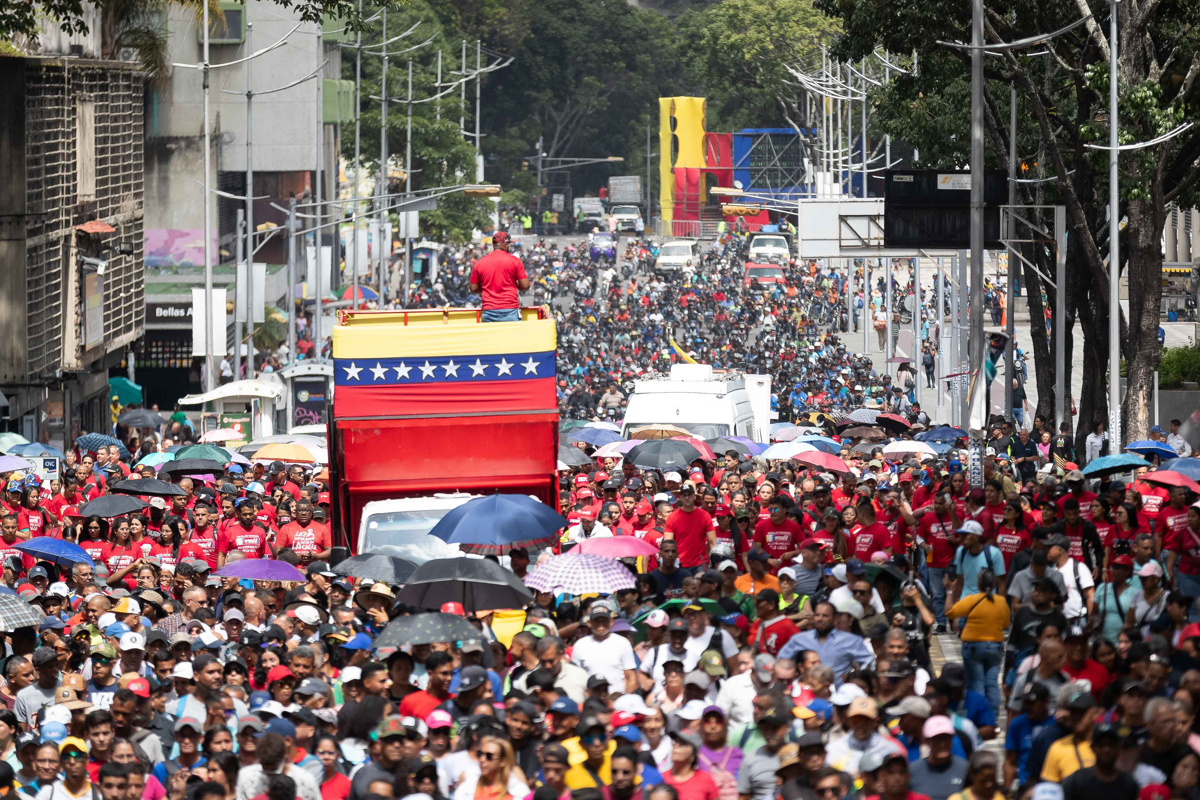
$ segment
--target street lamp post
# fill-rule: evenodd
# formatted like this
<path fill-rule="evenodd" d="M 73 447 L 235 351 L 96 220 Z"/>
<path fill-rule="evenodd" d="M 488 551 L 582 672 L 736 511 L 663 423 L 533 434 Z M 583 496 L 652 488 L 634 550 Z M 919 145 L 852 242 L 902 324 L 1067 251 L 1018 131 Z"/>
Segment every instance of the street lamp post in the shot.
<path fill-rule="evenodd" d="M 1108 318 L 1109 352 L 1109 435 L 1113 453 L 1119 452 L 1122 445 L 1122 430 L 1120 379 L 1120 347 L 1119 320 L 1120 312 L 1119 295 L 1120 261 L 1119 237 L 1120 231 L 1119 185 L 1118 86 L 1118 2 L 1110 2 L 1109 117 L 1109 234 L 1110 238 Z"/>

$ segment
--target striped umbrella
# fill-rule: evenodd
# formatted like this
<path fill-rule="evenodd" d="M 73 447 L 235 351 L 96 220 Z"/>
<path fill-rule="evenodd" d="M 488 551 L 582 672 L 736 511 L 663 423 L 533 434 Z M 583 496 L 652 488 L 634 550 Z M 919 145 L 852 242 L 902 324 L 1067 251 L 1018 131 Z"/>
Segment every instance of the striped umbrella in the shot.
<path fill-rule="evenodd" d="M 593 593 L 602 594 L 612 594 L 619 590 L 636 588 L 635 578 L 623 564 L 610 558 L 593 554 L 569 552 L 555 557 L 536 567 L 525 576 L 525 583 L 530 589 L 546 592 L 563 592 L 574 595 Z"/>

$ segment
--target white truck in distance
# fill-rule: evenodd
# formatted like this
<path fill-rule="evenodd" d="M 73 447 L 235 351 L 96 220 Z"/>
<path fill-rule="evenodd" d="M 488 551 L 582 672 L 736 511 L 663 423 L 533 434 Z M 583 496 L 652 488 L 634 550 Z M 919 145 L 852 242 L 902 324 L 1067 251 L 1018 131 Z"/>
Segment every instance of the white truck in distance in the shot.
<path fill-rule="evenodd" d="M 786 264 L 791 259 L 791 249 L 786 237 L 779 234 L 760 234 L 752 235 L 749 244 L 747 260 L 751 262 L 763 264 L 768 263 Z"/>
<path fill-rule="evenodd" d="M 768 441 L 771 421 L 771 376 L 716 371 L 708 364 L 673 364 L 668 375 L 652 374 L 635 381 L 622 426 L 622 436 L 628 438 L 632 431 L 643 426 L 657 424 L 671 425 L 688 431 L 697 438 L 708 439 L 725 436 L 742 436 L 757 442 Z"/>

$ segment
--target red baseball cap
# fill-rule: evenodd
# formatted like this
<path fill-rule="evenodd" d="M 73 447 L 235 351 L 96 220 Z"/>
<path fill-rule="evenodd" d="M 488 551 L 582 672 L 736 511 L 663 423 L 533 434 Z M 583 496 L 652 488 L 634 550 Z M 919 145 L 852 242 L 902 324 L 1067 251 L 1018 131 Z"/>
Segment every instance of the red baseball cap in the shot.
<path fill-rule="evenodd" d="M 601 483 L 609 479 L 609 474 L 603 471 L 598 471 L 594 476 L 594 481 L 597 483 Z"/>
<path fill-rule="evenodd" d="M 318 494 L 317 501 L 318 505 L 327 505 L 331 504 L 330 492 L 322 492 Z"/>
<path fill-rule="evenodd" d="M 267 683 L 268 685 L 277 681 L 289 678 L 295 678 L 294 673 L 286 665 L 277 665 L 269 670 L 267 677 Z"/>
<path fill-rule="evenodd" d="M 653 509 L 652 505 L 644 498 L 635 505 L 634 514 L 643 515 L 652 513 Z"/>
<path fill-rule="evenodd" d="M 578 512 L 580 519 L 591 520 L 596 520 L 596 513 L 594 508 L 590 507 L 583 507 Z"/>
<path fill-rule="evenodd" d="M 443 613 L 456 614 L 454 615 L 465 616 L 465 607 L 460 603 L 452 601 L 441 604 L 440 611 Z"/>
<path fill-rule="evenodd" d="M 1111 562 L 1113 566 L 1128 566 L 1132 567 L 1133 563 L 1133 557 L 1129 555 L 1118 555 L 1113 557 Z"/>
<path fill-rule="evenodd" d="M 151 695 L 149 682 L 144 677 L 138 677 L 128 682 L 126 687 L 138 697 L 148 699 Z"/>
<path fill-rule="evenodd" d="M 61 516 L 67 517 L 82 518 L 82 517 L 77 506 L 71 505 L 62 507 L 61 512 Z"/>
<path fill-rule="evenodd" d="M 912 475 L 906 472 L 899 475 L 897 480 L 901 483 L 911 483 L 913 479 Z"/>
<path fill-rule="evenodd" d="M 611 715 L 611 726 L 615 729 L 627 725 L 636 724 L 639 716 L 625 712 L 617 711 Z"/>
<path fill-rule="evenodd" d="M 715 517 L 725 517 L 732 516 L 732 512 L 730 507 L 726 504 L 722 503 L 716 506 L 715 513 Z"/>
<path fill-rule="evenodd" d="M 576 490 L 575 496 L 577 500 L 582 499 L 590 499 L 594 497 L 594 494 L 591 489 L 585 486 Z"/>
<path fill-rule="evenodd" d="M 586 474 L 581 473 L 576 475 L 574 479 L 574 485 L 577 487 L 583 486 L 587 486 L 590 482 L 590 480 Z"/>

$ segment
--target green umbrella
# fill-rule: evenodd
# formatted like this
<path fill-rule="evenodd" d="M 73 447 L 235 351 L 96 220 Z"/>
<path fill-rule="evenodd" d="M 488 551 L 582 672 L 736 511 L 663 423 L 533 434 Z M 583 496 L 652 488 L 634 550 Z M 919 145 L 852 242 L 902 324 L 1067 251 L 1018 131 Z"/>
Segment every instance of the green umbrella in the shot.
<path fill-rule="evenodd" d="M 682 613 L 683 608 L 691 604 L 699 604 L 709 615 L 713 621 L 726 614 L 723 608 L 715 601 L 707 599 L 698 599 L 676 598 L 663 603 L 657 610 L 663 610 L 669 614 L 673 612 L 677 614 Z M 645 620 L 652 611 L 648 611 L 634 619 L 633 625 L 641 634 L 645 634 Z"/>
<path fill-rule="evenodd" d="M 4 453 L 10 448 L 18 445 L 29 444 L 29 441 L 24 437 L 11 432 L 0 433 L 0 453 Z"/>
<path fill-rule="evenodd" d="M 109 397 L 116 396 L 121 406 L 126 406 L 132 404 L 139 404 L 143 402 L 143 391 L 141 386 L 123 377 L 109 378 Z"/>
<path fill-rule="evenodd" d="M 584 420 L 568 419 L 560 421 L 560 432 L 563 433 L 576 429 L 586 427 L 589 421 Z"/>
<path fill-rule="evenodd" d="M 212 460 L 222 464 L 227 464 L 231 461 L 232 457 L 228 451 L 215 445 L 207 444 L 199 444 L 183 447 L 175 453 L 176 459 L 192 458 Z"/>

